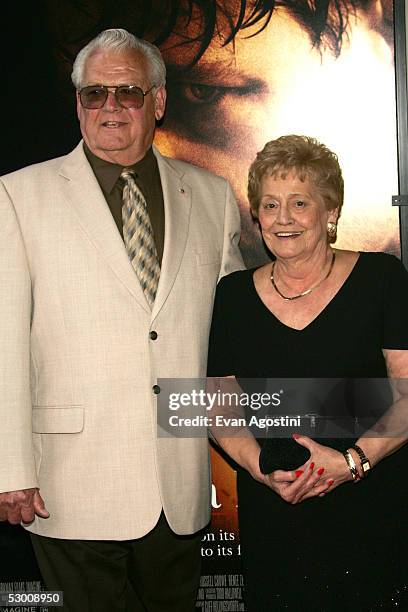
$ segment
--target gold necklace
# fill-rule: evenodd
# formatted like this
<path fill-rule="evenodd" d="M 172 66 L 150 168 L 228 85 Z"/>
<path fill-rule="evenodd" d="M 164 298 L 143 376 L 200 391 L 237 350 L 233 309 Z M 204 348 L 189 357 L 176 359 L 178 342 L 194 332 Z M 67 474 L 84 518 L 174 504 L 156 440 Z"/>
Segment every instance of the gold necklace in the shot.
<path fill-rule="evenodd" d="M 324 278 L 320 280 L 317 284 L 297 295 L 290 297 L 284 295 L 278 288 L 275 282 L 274 277 L 274 268 L 276 261 L 273 262 L 272 265 L 270 278 L 272 285 L 278 294 L 281 298 L 287 301 L 292 301 L 307 295 L 311 293 L 315 289 L 317 288 L 328 278 L 332 271 L 334 265 L 335 259 L 335 253 L 333 250 L 332 254 L 332 258 L 330 266 L 328 271 Z"/>

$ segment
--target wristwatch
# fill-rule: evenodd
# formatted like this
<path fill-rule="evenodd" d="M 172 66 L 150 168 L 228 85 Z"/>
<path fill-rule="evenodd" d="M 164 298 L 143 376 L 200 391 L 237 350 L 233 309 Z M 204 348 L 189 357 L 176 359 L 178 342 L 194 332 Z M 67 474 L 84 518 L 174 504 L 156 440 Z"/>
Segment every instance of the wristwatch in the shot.
<path fill-rule="evenodd" d="M 363 475 L 364 478 L 370 470 L 371 466 L 370 462 L 361 448 L 357 445 L 353 445 L 354 446 L 352 448 L 356 451 L 359 456 Z"/>

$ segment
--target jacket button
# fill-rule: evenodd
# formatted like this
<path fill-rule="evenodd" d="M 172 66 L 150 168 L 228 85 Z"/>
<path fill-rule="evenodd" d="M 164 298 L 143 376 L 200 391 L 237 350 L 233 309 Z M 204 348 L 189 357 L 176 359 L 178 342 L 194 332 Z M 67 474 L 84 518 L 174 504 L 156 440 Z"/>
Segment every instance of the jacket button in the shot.
<path fill-rule="evenodd" d="M 151 332 L 150 330 L 149 336 L 151 340 L 156 340 L 158 336 L 157 332 L 153 330 Z"/>
<path fill-rule="evenodd" d="M 154 393 L 155 395 L 156 393 L 156 395 L 160 393 L 161 389 L 160 389 L 159 385 L 155 384 L 156 385 L 153 385 L 152 389 Z"/>

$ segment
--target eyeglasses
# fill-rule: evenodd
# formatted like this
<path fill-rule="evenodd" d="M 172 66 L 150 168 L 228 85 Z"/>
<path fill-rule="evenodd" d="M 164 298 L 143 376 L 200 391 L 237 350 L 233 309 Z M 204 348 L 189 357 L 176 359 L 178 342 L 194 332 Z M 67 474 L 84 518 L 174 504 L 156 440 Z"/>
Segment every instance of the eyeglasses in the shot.
<path fill-rule="evenodd" d="M 115 86 L 95 85 L 91 85 L 82 88 L 79 92 L 80 101 L 82 106 L 87 109 L 99 109 L 103 107 L 107 100 L 109 91 L 113 90 L 117 103 L 122 107 L 127 109 L 134 108 L 142 108 L 144 103 L 144 97 L 156 86 L 154 85 L 145 92 L 139 87 L 134 85 L 121 85 Z"/>

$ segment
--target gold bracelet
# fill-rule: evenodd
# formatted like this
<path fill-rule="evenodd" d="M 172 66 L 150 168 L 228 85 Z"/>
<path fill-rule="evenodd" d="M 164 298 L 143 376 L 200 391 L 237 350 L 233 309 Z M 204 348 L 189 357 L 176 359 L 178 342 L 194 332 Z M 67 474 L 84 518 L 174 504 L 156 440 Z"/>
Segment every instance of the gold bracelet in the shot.
<path fill-rule="evenodd" d="M 360 460 L 360 461 L 363 477 L 366 477 L 371 468 L 371 466 L 370 462 L 366 456 L 364 452 L 359 446 L 355 444 L 352 448 L 358 453 Z"/>
<path fill-rule="evenodd" d="M 353 481 L 357 482 L 360 478 L 360 476 L 353 458 L 349 450 L 346 450 L 343 454 L 347 463 L 349 469 L 352 476 Z"/>

